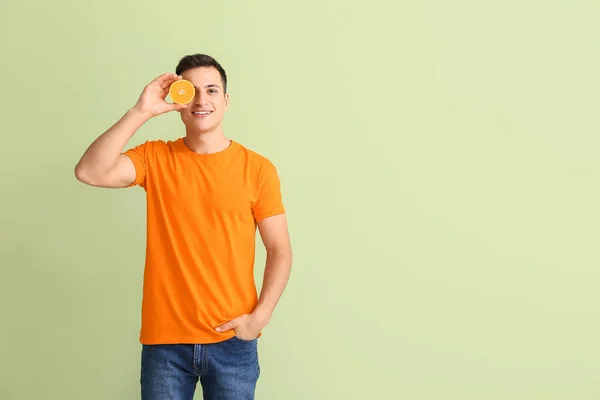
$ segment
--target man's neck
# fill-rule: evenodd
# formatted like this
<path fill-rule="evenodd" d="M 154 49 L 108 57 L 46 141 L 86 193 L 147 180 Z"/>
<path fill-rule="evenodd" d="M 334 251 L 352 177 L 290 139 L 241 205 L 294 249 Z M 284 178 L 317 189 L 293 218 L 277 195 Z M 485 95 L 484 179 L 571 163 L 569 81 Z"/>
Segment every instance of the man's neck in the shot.
<path fill-rule="evenodd" d="M 184 141 L 185 145 L 191 150 L 199 154 L 210 154 L 222 151 L 229 147 L 231 143 L 229 139 L 227 139 L 222 131 L 214 131 L 216 132 L 198 133 L 187 132 Z"/>

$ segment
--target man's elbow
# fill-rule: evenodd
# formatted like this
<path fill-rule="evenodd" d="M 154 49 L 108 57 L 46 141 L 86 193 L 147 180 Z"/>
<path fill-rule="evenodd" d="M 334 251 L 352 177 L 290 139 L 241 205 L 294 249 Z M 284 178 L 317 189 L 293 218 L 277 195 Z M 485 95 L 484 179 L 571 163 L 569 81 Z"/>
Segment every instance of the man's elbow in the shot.
<path fill-rule="evenodd" d="M 81 165 L 79 162 L 75 167 L 74 169 L 74 173 L 77 180 L 83 183 L 88 183 L 89 179 L 88 175 L 85 170 Z"/>
<path fill-rule="evenodd" d="M 76 178 L 78 181 L 91 186 L 98 186 L 99 182 L 93 178 L 93 175 L 89 173 L 89 171 L 79 163 L 74 169 L 74 173 Z"/>

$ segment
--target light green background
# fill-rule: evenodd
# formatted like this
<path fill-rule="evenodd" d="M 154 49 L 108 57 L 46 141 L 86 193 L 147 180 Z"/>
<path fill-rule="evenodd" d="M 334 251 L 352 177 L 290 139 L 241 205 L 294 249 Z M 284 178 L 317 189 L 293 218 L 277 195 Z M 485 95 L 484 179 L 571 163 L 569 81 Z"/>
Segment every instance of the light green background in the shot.
<path fill-rule="evenodd" d="M 139 313 L 144 254 L 145 207 L 142 189 L 102 190 L 77 183 L 72 169 L 87 146 L 134 104 L 144 85 L 160 73 L 172 71 L 181 55 L 205 51 L 220 60 L 229 74 L 232 103 L 225 125 L 228 136 L 271 158 L 280 171 L 295 253 L 292 279 L 260 343 L 261 374 L 256 399 L 527 399 L 598 399 L 600 395 L 599 248 L 600 230 L 600 109 L 599 2 L 578 0 L 560 1 L 326 1 L 117 1 L 87 2 L 40 0 L 4 3 L 0 12 L 2 96 L 0 159 L 0 400 L 139 399 Z M 184 134 L 176 113 L 150 120 L 129 143 L 133 145 L 149 139 L 172 139 Z M 259 247 L 256 276 L 260 285 L 265 252 Z"/>

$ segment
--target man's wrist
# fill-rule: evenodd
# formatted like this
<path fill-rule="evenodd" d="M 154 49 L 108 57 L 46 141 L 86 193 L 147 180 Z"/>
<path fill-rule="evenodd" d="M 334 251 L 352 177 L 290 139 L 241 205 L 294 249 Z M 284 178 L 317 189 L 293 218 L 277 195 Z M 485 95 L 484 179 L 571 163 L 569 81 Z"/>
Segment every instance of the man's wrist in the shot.
<path fill-rule="evenodd" d="M 146 122 L 148 120 L 152 118 L 152 117 L 149 113 L 139 109 L 136 105 L 128 110 L 128 114 L 134 118 L 142 122 Z"/>
<path fill-rule="evenodd" d="M 253 316 L 263 322 L 265 325 L 270 321 L 272 313 L 265 307 L 261 305 L 257 305 L 253 312 L 252 313 Z"/>

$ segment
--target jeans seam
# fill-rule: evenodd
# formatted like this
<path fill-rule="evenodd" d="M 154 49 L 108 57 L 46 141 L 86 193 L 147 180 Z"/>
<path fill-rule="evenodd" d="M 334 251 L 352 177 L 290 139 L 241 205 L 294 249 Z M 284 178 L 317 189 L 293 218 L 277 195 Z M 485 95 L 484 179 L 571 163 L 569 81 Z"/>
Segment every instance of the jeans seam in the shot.
<path fill-rule="evenodd" d="M 198 369 L 197 361 L 198 349 L 197 345 L 194 345 L 193 348 L 193 371 L 197 376 L 199 372 Z"/>
<path fill-rule="evenodd" d="M 211 346 L 206 346 L 205 344 L 204 349 L 202 363 L 203 372 L 204 371 L 206 372 L 208 368 L 208 355 L 209 347 Z"/>

